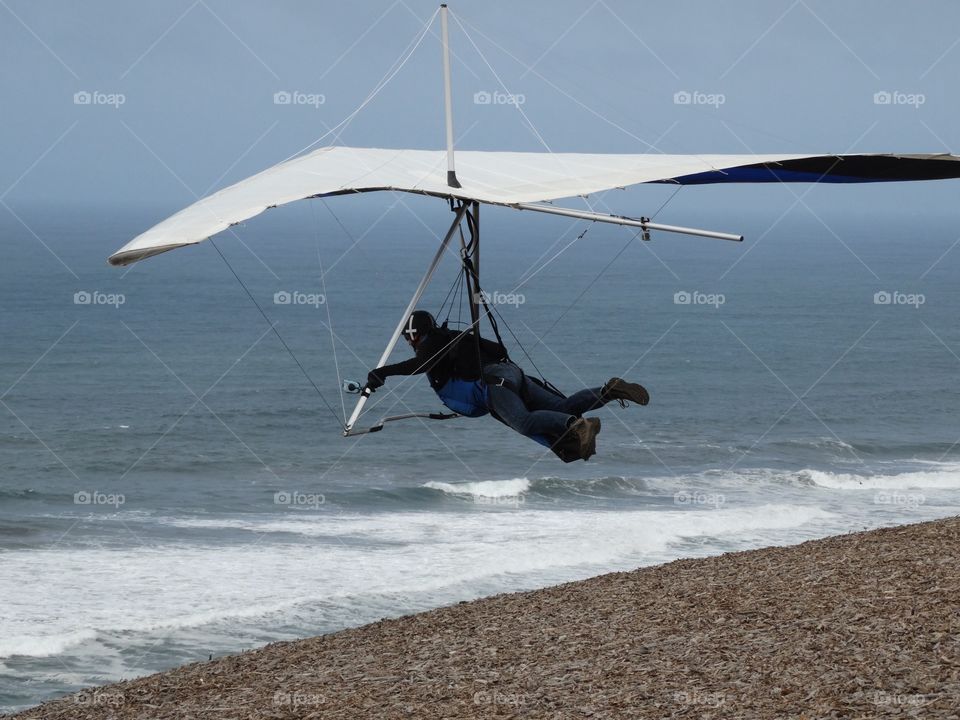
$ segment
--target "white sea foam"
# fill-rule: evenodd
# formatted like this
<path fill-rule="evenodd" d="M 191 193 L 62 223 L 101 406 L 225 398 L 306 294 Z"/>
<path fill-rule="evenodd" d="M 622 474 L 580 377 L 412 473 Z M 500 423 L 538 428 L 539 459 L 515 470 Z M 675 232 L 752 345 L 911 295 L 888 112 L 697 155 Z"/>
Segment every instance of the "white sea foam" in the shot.
<path fill-rule="evenodd" d="M 4 556 L 4 583 L 0 588 L 0 605 L 6 609 L 0 622 L 0 656 L 60 654 L 101 634 L 132 633 L 137 635 L 222 622 L 256 627 L 258 617 L 272 616 L 271 627 L 283 622 L 295 606 L 327 602 L 338 603 L 338 598 L 433 592 L 439 604 L 454 601 L 467 588 L 516 589 L 676 558 L 677 544 L 698 537 L 707 553 L 717 537 L 725 548 L 783 542 L 783 531 L 829 522 L 833 516 L 816 508 L 785 505 L 734 508 L 607 512 L 520 509 L 496 513 L 416 513 L 313 517 L 205 520 L 203 527 L 243 528 L 260 533 L 295 533 L 306 537 L 330 536 L 331 543 L 286 542 L 278 535 L 270 542 L 218 545 L 176 544 L 154 547 L 70 549 L 58 548 L 9 553 Z M 346 543 L 331 542 L 334 537 L 355 539 Z M 199 524 L 185 519 L 175 524 Z"/>
<path fill-rule="evenodd" d="M 89 627 L 80 630 L 70 631 L 65 631 L 55 634 L 43 634 L 42 629 L 35 634 L 27 634 L 4 636 L 0 640 L 0 657 L 7 657 L 21 655 L 36 657 L 48 657 L 58 655 L 70 648 L 94 639 L 97 635 L 97 631 Z"/>
<path fill-rule="evenodd" d="M 425 483 L 423 487 L 429 488 L 456 495 L 467 495 L 477 497 L 496 498 L 501 497 L 518 496 L 530 490 L 530 482 L 526 477 L 507 480 L 494 480 L 458 483 L 450 483 L 433 481 Z"/>
<path fill-rule="evenodd" d="M 929 470 L 904 472 L 893 474 L 880 474 L 834 473 L 808 469 L 798 473 L 800 477 L 807 478 L 820 487 L 843 490 L 870 489 L 894 489 L 917 488 L 946 489 L 960 488 L 960 465 L 941 463 Z"/>
<path fill-rule="evenodd" d="M 792 470 L 772 468 L 738 468 L 730 470 L 711 470 L 683 477 L 668 476 L 645 478 L 646 486 L 661 492 L 685 488 L 714 489 L 746 489 L 767 486 L 815 486 L 827 489 L 848 490 L 925 488 L 946 490 L 960 488 L 960 464 L 943 462 L 931 462 L 911 461 L 917 469 L 896 471 L 880 465 L 853 472 L 835 472 L 812 469 Z"/>

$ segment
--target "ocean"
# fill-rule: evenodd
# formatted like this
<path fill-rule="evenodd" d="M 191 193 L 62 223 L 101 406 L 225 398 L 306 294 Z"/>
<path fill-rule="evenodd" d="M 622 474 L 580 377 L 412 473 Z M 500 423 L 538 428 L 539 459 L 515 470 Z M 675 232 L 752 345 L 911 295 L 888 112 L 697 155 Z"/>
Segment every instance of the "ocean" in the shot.
<path fill-rule="evenodd" d="M 481 270 L 515 360 L 569 392 L 619 376 L 643 383 L 653 397 L 648 407 L 604 407 L 596 457 L 569 465 L 489 418 L 395 422 L 376 434 L 344 439 L 339 429 L 356 396 L 339 394 L 342 379 L 365 380 L 450 219 L 437 200 L 386 195 L 307 202 L 266 213 L 216 241 L 333 409 L 322 401 L 209 243 L 155 257 L 128 269 L 107 267 L 105 257 L 175 208 L 26 208 L 2 220 L 0 393 L 0 712 L 15 710 L 86 687 L 298 637 L 310 636 L 492 594 L 536 588 L 617 570 L 955 515 L 960 485 L 958 270 L 955 223 L 947 216 L 897 209 L 893 187 L 853 196 L 849 207 L 824 203 L 784 214 L 793 198 L 774 187 L 751 191 L 757 204 L 699 213 L 693 190 L 657 220 L 745 233 L 745 244 L 659 234 L 648 244 L 622 229 L 485 207 Z M 440 409 L 425 380 L 392 378 L 373 398 L 361 425 L 387 414 Z M 453 256 L 442 266 L 421 306 L 437 310 L 455 279 Z"/>

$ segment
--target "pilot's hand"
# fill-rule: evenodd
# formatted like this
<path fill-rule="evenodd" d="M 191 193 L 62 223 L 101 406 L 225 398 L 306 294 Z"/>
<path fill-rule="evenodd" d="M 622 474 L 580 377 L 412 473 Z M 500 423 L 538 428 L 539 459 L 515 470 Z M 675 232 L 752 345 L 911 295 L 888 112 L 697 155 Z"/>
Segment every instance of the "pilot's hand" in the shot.
<path fill-rule="evenodd" d="M 373 392 L 378 388 L 384 386 L 385 381 L 375 370 L 369 372 L 367 378 L 366 388 Z"/>

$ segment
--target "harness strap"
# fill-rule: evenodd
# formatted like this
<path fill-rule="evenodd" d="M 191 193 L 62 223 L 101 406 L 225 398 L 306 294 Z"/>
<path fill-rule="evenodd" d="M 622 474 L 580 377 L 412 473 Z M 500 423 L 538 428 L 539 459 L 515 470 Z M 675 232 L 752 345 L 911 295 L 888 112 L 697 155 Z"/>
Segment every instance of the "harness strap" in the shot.
<path fill-rule="evenodd" d="M 465 270 L 469 275 L 472 280 L 476 301 L 483 306 L 486 317 L 494 333 L 504 359 L 509 360 L 509 354 L 504 343 L 496 320 L 492 312 L 484 294 L 479 284 L 479 279 L 476 274 L 472 260 L 468 257 L 462 257 L 462 262 Z M 474 329 L 477 337 L 477 347 L 478 359 L 480 354 L 479 345 L 479 327 Z"/>

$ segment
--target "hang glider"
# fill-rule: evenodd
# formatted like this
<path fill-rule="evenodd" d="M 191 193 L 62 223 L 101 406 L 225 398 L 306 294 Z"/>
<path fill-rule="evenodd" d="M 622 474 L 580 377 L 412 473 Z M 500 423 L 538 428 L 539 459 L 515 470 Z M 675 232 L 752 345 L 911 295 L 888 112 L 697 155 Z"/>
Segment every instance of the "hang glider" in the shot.
<path fill-rule="evenodd" d="M 544 203 L 645 183 L 692 185 L 726 183 L 793 182 L 849 183 L 931 180 L 960 177 L 960 156 L 947 154 L 735 155 L 593 154 L 456 151 L 458 187 L 448 185 L 446 151 L 326 147 L 270 168 L 196 202 L 132 240 L 108 259 L 111 264 L 124 265 L 182 246 L 194 244 L 272 208 L 303 199 L 378 191 L 401 191 L 469 202 L 478 202 L 629 225 L 636 224 L 662 230 L 671 228 L 636 219 L 555 207 Z M 734 235 L 700 231 L 692 233 L 738 240 Z"/>
<path fill-rule="evenodd" d="M 457 151 L 455 156 L 446 4 L 442 5 L 421 31 L 421 41 L 439 12 L 442 31 L 446 150 L 440 151 L 339 147 L 324 147 L 283 162 L 202 199 L 141 234 L 108 258 L 112 265 L 127 265 L 160 253 L 201 242 L 268 209 L 300 200 L 379 191 L 398 191 L 437 197 L 450 204 L 454 217 L 375 367 L 383 366 L 397 344 L 404 324 L 418 303 L 454 238 L 458 237 L 470 312 L 470 329 L 478 332 L 481 319 L 480 256 L 480 204 L 490 204 L 640 228 L 646 240 L 650 231 L 664 231 L 739 241 L 740 235 L 651 222 L 647 217 L 628 217 L 554 205 L 554 201 L 647 183 L 687 185 L 785 182 L 846 183 L 888 182 L 960 178 L 960 156 L 945 154 L 795 154 L 741 155 L 591 154 Z M 386 422 L 412 417 L 446 419 L 456 414 L 411 412 L 387 417 L 365 429 L 355 427 L 371 392 L 366 386 L 349 418 L 342 419 L 344 436 L 380 431 Z M 244 284 L 249 296 L 279 337 L 276 328 Z M 496 324 L 484 300 L 487 321 L 496 332 Z M 401 68 L 420 41 L 394 67 Z M 320 389 L 296 361 L 322 399 Z M 372 94 L 345 122 L 366 106 Z"/>

